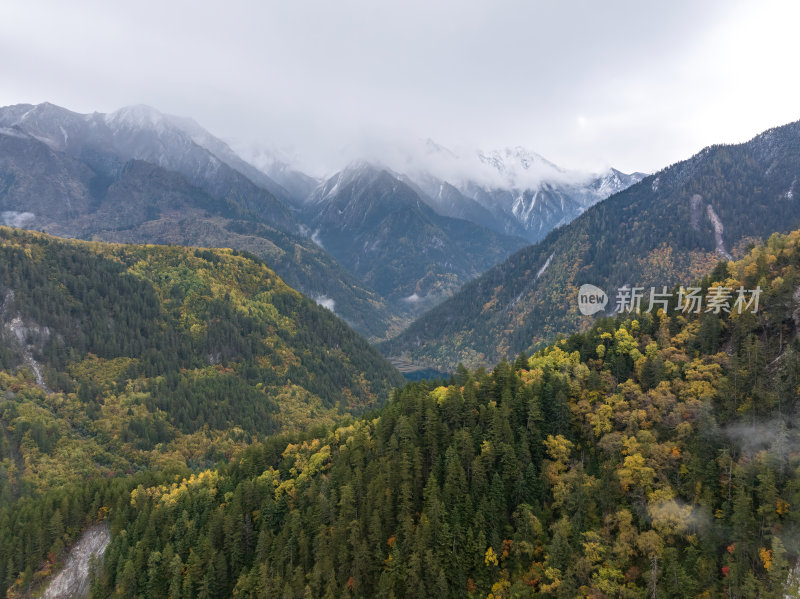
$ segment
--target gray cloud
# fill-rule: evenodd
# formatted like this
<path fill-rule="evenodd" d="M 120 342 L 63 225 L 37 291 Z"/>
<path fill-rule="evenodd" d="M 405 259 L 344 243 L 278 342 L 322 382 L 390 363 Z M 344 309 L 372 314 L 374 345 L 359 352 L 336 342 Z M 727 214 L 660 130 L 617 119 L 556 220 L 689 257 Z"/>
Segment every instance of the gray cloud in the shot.
<path fill-rule="evenodd" d="M 82 112 L 110 111 L 127 104 L 146 103 L 166 112 L 191 116 L 217 135 L 238 143 L 277 148 L 321 175 L 355 158 L 382 159 L 429 137 L 446 146 L 490 149 L 522 145 L 567 168 L 593 170 L 611 164 L 625 170 L 653 170 L 687 156 L 709 143 L 742 141 L 766 128 L 800 118 L 796 103 L 800 82 L 794 75 L 794 29 L 800 9 L 791 2 L 674 2 L 670 3 L 489 0 L 388 0 L 191 2 L 187 1 L 122 3 L 78 0 L 72 2 L 8 0 L 0 9 L 0 104 L 48 101 Z"/>
<path fill-rule="evenodd" d="M 751 458 L 760 451 L 765 451 L 782 463 L 786 463 L 791 455 L 800 453 L 800 434 L 797 419 L 787 420 L 772 419 L 768 421 L 752 422 L 741 422 L 724 427 L 721 432 L 740 448 L 743 454 Z"/>

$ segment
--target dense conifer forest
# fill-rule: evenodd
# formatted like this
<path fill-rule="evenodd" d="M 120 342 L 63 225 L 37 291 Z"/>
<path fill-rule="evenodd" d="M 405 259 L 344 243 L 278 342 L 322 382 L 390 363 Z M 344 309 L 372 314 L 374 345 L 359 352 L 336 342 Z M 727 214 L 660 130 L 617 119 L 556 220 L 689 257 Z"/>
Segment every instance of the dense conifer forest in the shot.
<path fill-rule="evenodd" d="M 276 433 L 334 423 L 380 405 L 403 377 L 368 344 L 333 313 L 286 286 L 262 261 L 244 252 L 157 246 L 126 246 L 71 241 L 0 227 L 0 567 L 0 587 L 4 590 L 22 575 L 23 588 L 38 581 L 64 557 L 64 549 L 88 523 L 87 517 L 100 497 L 135 480 L 161 480 L 163 473 L 205 469 Z"/>
<path fill-rule="evenodd" d="M 773 236 L 738 262 L 720 263 L 698 286 L 763 289 L 758 311 L 685 313 L 675 307 L 605 319 L 532 355 L 499 364 L 490 372 L 461 368 L 448 380 L 415 382 L 397 389 L 385 406 L 353 420 L 269 437 L 208 465 L 175 459 L 147 472 L 114 473 L 20 497 L 21 489 L 7 489 L 0 515 L 0 574 L 7 596 L 19 596 L 58 559 L 59 551 L 89 522 L 109 520 L 113 537 L 103 564 L 93 566 L 91 597 L 541 597 L 782 597 L 799 553 L 800 451 L 796 426 L 800 369 L 796 291 L 800 285 L 800 232 Z M 35 444 L 42 453 L 55 437 L 44 420 L 18 437 L 22 422 L 4 416 L 3 451 L 10 468 L 25 468 L 15 447 Z M 40 394 L 32 403 L 39 411 L 58 400 L 33 388 L 30 374 L 4 382 L 5 412 L 26 404 L 8 394 Z M 76 391 L 72 407 L 75 423 L 92 403 L 92 392 Z M 178 423 L 191 432 L 191 417 Z"/>

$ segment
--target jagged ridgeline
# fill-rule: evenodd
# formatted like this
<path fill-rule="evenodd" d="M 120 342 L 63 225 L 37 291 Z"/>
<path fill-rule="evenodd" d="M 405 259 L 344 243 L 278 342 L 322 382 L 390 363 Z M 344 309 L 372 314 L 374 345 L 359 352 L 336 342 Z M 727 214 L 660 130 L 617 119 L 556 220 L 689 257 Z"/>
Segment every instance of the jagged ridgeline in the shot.
<path fill-rule="evenodd" d="M 328 433 L 267 440 L 242 452 L 226 466 L 185 477 L 110 483 L 95 491 L 90 513 L 108 514 L 113 537 L 102 569 L 95 568 L 92 597 L 549 597 L 784 597 L 797 561 L 800 494 L 800 438 L 797 433 L 800 350 L 797 290 L 800 286 L 800 232 L 770 237 L 770 241 L 736 263 L 720 264 L 699 286 L 762 287 L 759 312 L 685 314 L 678 310 L 601 320 L 591 328 L 528 357 L 500 363 L 492 372 L 459 370 L 449 382 L 408 384 L 381 411 Z M 23 513 L 20 508 L 5 518 L 17 526 L 47 527 L 32 514 L 49 499 L 45 496 Z"/>
<path fill-rule="evenodd" d="M 577 288 L 586 283 L 597 285 L 613 296 L 621 286 L 659 286 L 685 285 L 710 271 L 721 257 L 742 257 L 749 244 L 763 241 L 776 231 L 785 233 L 800 226 L 800 203 L 797 199 L 800 170 L 800 121 L 764 132 L 744 144 L 711 146 L 691 158 L 671 166 L 593 206 L 569 224 L 550 233 L 545 239 L 520 251 L 461 288 L 453 297 L 423 315 L 395 338 L 382 345 L 385 355 L 403 357 L 417 364 L 449 370 L 461 362 L 468 366 L 490 364 L 553 341 L 557 335 L 589 327 L 593 319 L 577 312 Z"/>

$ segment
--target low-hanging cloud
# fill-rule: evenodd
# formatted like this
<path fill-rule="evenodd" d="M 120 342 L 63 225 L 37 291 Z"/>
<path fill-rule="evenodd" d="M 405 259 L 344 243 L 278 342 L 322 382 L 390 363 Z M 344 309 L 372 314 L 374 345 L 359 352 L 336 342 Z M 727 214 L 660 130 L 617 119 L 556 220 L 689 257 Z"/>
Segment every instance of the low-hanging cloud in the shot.
<path fill-rule="evenodd" d="M 751 457 L 763 450 L 784 462 L 792 454 L 800 454 L 800 429 L 798 429 L 796 419 L 779 419 L 775 418 L 766 421 L 742 422 L 729 425 L 721 429 L 722 434 L 727 438 L 744 454 Z"/>
<path fill-rule="evenodd" d="M 436 163 L 448 179 L 493 177 L 497 175 L 459 148 L 484 150 L 524 146 L 571 170 L 596 171 L 612 165 L 624 171 L 653 171 L 713 143 L 742 141 L 767 128 L 797 119 L 800 81 L 794 76 L 794 28 L 800 14 L 800 5 L 772 0 L 753 2 L 592 3 L 515 0 L 500 3 L 406 0 L 369 1 L 229 2 L 225 6 L 158 2 L 114 3 L 91 0 L 26 2 L 9 0 L 0 19 L 0 48 L 8 60 L 0 61 L 0 104 L 52 102 L 79 112 L 107 111 L 142 102 L 166 113 L 191 116 L 217 136 L 283 151 L 300 169 L 324 176 L 358 158 L 395 165 L 394 151 L 408 140 L 431 138 L 456 152 L 460 161 Z M 528 169 L 512 174 L 520 188 L 547 174 Z"/>
<path fill-rule="evenodd" d="M 382 147 L 377 147 L 374 153 L 381 156 L 381 163 L 395 172 L 406 174 L 418 181 L 430 176 L 459 187 L 469 184 L 475 184 L 488 189 L 534 189 L 543 183 L 562 184 L 582 184 L 598 173 L 563 169 L 539 154 L 520 146 L 497 149 L 459 147 L 449 148 L 431 139 L 389 143 Z"/>
<path fill-rule="evenodd" d="M 335 300 L 327 296 L 323 295 L 319 295 L 314 298 L 316 303 L 321 306 L 335 313 Z"/>

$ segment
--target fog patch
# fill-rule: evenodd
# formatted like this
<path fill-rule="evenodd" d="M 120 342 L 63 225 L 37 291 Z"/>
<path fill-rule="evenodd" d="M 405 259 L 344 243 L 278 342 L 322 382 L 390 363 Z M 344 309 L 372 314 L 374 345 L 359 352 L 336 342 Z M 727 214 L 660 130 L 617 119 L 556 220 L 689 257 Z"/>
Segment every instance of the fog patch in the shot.
<path fill-rule="evenodd" d="M 800 453 L 800 432 L 794 422 L 783 419 L 773 419 L 767 421 L 735 424 L 724 427 L 721 431 L 728 439 L 738 447 L 743 454 L 751 457 L 760 452 L 765 451 L 783 461 L 788 459 L 791 453 Z"/>
<path fill-rule="evenodd" d="M 323 295 L 319 295 L 314 298 L 315 302 L 319 305 L 335 313 L 335 300 L 327 296 Z"/>
<path fill-rule="evenodd" d="M 489 189 L 536 189 L 547 183 L 555 185 L 582 185 L 593 179 L 597 175 L 587 172 L 563 169 L 536 153 L 519 146 L 486 151 L 469 147 L 445 147 L 430 139 L 424 140 L 407 140 L 395 144 L 390 148 L 382 147 L 372 149 L 371 155 L 381 155 L 384 163 L 392 170 L 405 173 L 415 181 L 431 176 L 448 182 L 458 188 L 473 184 Z"/>
<path fill-rule="evenodd" d="M 2 220 L 3 225 L 7 226 L 20 228 L 24 227 L 35 219 L 35 214 L 30 212 L 4 211 L 0 213 L 0 220 Z"/>

